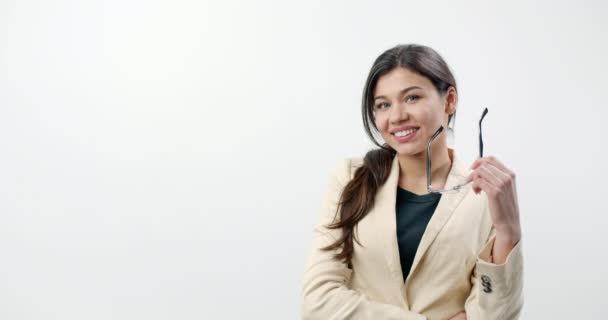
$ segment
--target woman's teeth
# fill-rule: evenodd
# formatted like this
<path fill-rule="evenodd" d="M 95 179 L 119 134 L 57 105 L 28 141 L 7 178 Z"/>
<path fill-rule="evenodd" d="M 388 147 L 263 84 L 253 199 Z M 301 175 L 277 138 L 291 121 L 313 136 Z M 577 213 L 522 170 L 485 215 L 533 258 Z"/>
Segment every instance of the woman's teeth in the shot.
<path fill-rule="evenodd" d="M 395 132 L 395 136 L 399 137 L 403 137 L 408 135 L 418 130 L 419 129 L 410 129 L 403 131 Z"/>

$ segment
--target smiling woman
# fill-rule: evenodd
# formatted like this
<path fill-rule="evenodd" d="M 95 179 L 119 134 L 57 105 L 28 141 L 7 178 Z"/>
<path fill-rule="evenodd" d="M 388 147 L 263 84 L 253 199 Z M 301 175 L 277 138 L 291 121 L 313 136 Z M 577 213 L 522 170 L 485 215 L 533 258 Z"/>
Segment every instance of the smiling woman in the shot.
<path fill-rule="evenodd" d="M 468 319 L 473 320 L 518 319 L 523 306 L 523 260 L 515 179 L 515 174 L 493 156 L 478 159 L 468 170 L 453 149 L 448 147 L 445 133 L 437 128 L 446 127 L 453 132 L 458 99 L 456 82 L 448 66 L 439 54 L 428 46 L 409 44 L 390 48 L 376 59 L 365 84 L 361 111 L 365 132 L 379 148 L 371 150 L 362 158 L 348 158 L 338 163 L 330 178 L 310 251 L 302 286 L 302 316 L 306 319 L 362 319 L 445 320 Z M 379 134 L 385 143 L 378 143 L 374 134 Z M 434 186 L 433 192 L 427 192 L 430 184 Z"/>

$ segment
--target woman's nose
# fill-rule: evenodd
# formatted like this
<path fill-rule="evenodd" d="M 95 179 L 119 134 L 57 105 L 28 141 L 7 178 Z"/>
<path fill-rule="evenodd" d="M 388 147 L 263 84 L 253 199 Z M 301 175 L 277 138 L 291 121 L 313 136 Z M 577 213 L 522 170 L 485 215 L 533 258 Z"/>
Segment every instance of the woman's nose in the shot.
<path fill-rule="evenodd" d="M 409 115 L 407 111 L 403 105 L 398 104 L 394 104 L 394 107 L 390 109 L 390 111 L 389 118 L 392 123 L 396 123 L 400 122 L 404 119 L 406 119 Z"/>

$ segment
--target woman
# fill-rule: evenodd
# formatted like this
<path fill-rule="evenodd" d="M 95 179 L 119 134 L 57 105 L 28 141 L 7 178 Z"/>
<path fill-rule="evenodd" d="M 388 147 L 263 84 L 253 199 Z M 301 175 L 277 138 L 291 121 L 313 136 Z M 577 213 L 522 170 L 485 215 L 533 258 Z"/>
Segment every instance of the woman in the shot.
<path fill-rule="evenodd" d="M 448 147 L 445 130 L 454 121 L 458 98 L 455 79 L 441 56 L 431 48 L 415 44 L 392 47 L 377 58 L 369 74 L 364 91 L 362 109 L 363 121 L 367 134 L 379 148 L 368 152 L 363 158 L 348 158 L 339 162 L 331 176 L 310 250 L 302 286 L 302 314 L 304 319 L 499 320 L 518 319 L 523 305 L 523 260 L 521 244 L 521 231 L 514 173 L 495 157 L 480 157 L 468 168 L 460 161 L 453 149 Z M 374 138 L 372 127 L 386 142 L 381 145 Z M 480 151 L 482 146 L 480 121 Z"/>

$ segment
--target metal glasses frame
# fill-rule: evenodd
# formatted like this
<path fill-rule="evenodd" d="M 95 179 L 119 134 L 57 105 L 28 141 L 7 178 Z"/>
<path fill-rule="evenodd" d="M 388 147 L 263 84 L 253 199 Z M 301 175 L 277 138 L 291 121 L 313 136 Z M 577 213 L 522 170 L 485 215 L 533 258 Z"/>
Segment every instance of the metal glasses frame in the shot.
<path fill-rule="evenodd" d="M 433 189 L 431 185 L 431 144 L 436 137 L 445 129 L 442 125 L 430 139 L 427 146 L 427 191 L 430 193 L 454 193 L 459 192 L 461 188 L 472 182 L 466 182 L 447 189 Z M 488 111 L 486 107 L 483 112 L 479 121 L 479 158 L 483 158 L 483 150 L 482 127 L 482 122 Z"/>

